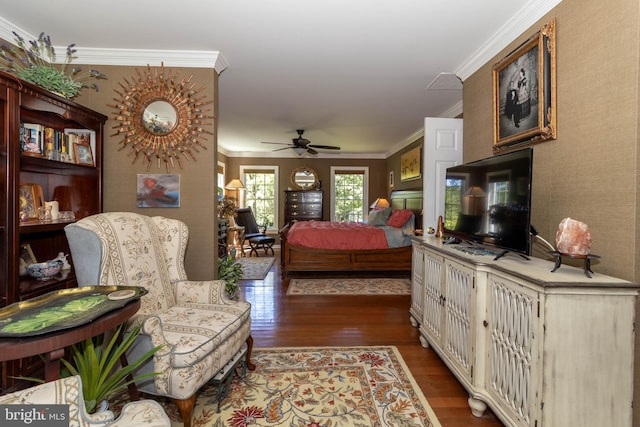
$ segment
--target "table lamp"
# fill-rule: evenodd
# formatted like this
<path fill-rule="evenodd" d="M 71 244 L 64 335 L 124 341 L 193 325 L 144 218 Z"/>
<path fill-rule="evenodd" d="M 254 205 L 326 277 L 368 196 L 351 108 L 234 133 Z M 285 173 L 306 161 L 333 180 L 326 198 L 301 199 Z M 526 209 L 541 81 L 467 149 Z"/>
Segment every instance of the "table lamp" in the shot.
<path fill-rule="evenodd" d="M 380 209 L 389 208 L 390 204 L 388 200 L 384 198 L 378 198 L 370 206 L 371 209 Z"/>
<path fill-rule="evenodd" d="M 245 188 L 244 184 L 243 183 L 239 178 L 235 178 L 225 185 L 225 189 L 228 190 L 235 190 L 235 196 L 236 204 L 238 207 L 239 203 L 239 192 L 240 190 Z"/>

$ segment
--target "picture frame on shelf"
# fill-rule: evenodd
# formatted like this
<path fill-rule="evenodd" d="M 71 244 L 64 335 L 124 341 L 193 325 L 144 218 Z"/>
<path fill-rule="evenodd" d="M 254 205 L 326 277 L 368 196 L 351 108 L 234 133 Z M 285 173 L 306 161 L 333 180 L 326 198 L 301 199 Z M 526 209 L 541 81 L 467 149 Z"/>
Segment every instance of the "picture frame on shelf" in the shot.
<path fill-rule="evenodd" d="M 88 163 L 78 161 L 78 157 L 76 149 L 76 144 L 86 145 L 88 144 L 90 149 L 90 153 L 87 153 L 86 147 L 81 148 L 80 154 L 91 154 L 91 166 L 95 166 L 96 140 L 96 135 L 95 131 L 87 129 L 69 128 L 65 128 L 64 131 L 65 137 L 68 141 L 69 147 L 67 151 L 69 156 L 69 161 L 73 163 L 84 165 L 88 165 Z"/>
<path fill-rule="evenodd" d="M 20 258 L 24 263 L 26 265 L 37 263 L 37 260 L 35 256 L 29 243 L 24 243 L 20 245 Z"/>
<path fill-rule="evenodd" d="M 421 156 L 422 146 L 418 146 L 406 152 L 401 155 L 401 182 L 409 181 L 414 180 L 421 178 Z"/>
<path fill-rule="evenodd" d="M 516 146 L 520 147 L 556 138 L 556 63 L 555 18 L 517 48 L 492 67 L 493 93 L 494 141 L 493 152 L 498 153 Z"/>
<path fill-rule="evenodd" d="M 34 157 L 43 157 L 42 141 L 43 135 L 42 136 L 43 126 L 31 123 L 22 123 L 20 129 L 20 148 L 23 155 Z"/>
<path fill-rule="evenodd" d="M 29 265 L 38 263 L 29 243 L 24 243 L 20 245 L 19 266 L 19 275 L 24 276 L 28 275 L 27 268 Z"/>
<path fill-rule="evenodd" d="M 19 190 L 19 207 L 21 211 L 25 212 L 27 219 L 38 218 L 38 208 L 44 205 L 44 199 L 42 189 L 38 184 L 28 183 L 20 183 Z"/>
<path fill-rule="evenodd" d="M 90 166 L 94 166 L 94 161 L 93 154 L 90 143 L 86 142 L 78 142 L 74 144 L 74 153 L 76 164 Z"/>

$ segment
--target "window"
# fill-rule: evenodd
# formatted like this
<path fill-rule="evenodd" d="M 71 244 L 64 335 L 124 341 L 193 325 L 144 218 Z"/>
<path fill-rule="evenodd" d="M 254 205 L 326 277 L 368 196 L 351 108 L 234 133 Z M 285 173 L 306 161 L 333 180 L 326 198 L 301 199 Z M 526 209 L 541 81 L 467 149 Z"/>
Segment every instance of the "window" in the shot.
<path fill-rule="evenodd" d="M 510 190 L 510 179 L 511 181 L 510 171 L 497 172 L 487 173 L 487 206 L 489 206 L 489 216 L 496 215 L 496 212 L 499 212 L 499 206 L 507 204 L 509 200 Z M 499 227 L 500 225 L 495 221 L 490 221 L 487 227 L 488 233 L 500 233 Z"/>
<path fill-rule="evenodd" d="M 331 187 L 333 192 L 331 202 L 331 216 L 334 221 L 346 222 L 349 221 L 362 222 L 366 218 L 368 202 L 368 167 L 337 167 L 331 167 Z"/>
<path fill-rule="evenodd" d="M 224 193 L 225 179 L 225 164 L 221 162 L 218 162 L 217 169 L 217 199 L 219 200 L 223 197 Z"/>
<path fill-rule="evenodd" d="M 240 206 L 252 208 L 256 220 L 259 225 L 266 225 L 269 230 L 275 230 L 278 223 L 278 194 L 277 190 L 278 176 L 278 166 L 251 166 L 240 166 L 240 174 L 245 187 L 245 196 L 244 200 L 240 200 Z"/>
<path fill-rule="evenodd" d="M 501 172 L 497 172 L 487 173 L 488 206 L 504 204 L 507 204 L 509 200 L 510 188 L 510 171 L 503 171 Z"/>
<path fill-rule="evenodd" d="M 444 227 L 450 230 L 455 230 L 460 209 L 462 205 L 462 200 L 463 194 L 466 188 L 466 175 L 461 175 L 459 176 L 454 176 L 447 178 L 445 189 L 445 214 L 444 216 L 445 220 Z"/>

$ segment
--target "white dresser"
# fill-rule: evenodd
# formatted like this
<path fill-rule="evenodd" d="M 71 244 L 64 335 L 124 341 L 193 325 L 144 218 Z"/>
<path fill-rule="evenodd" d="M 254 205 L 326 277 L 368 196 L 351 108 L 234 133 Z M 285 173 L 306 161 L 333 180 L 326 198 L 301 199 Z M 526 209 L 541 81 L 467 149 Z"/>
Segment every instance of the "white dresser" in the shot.
<path fill-rule="evenodd" d="M 507 426 L 549 427 L 632 426 L 632 414 L 635 306 L 639 285 L 596 273 L 588 279 L 582 269 L 564 265 L 551 274 L 555 263 L 535 258 L 527 260 L 516 254 L 509 254 L 496 261 L 489 255 L 472 255 L 456 249 L 456 245 L 445 245 L 435 237 L 414 237 L 413 249 L 412 300 L 410 309 L 411 323 L 419 328 L 422 344 L 435 350 L 470 394 L 469 404 L 474 415 L 481 416 L 488 405 Z"/>

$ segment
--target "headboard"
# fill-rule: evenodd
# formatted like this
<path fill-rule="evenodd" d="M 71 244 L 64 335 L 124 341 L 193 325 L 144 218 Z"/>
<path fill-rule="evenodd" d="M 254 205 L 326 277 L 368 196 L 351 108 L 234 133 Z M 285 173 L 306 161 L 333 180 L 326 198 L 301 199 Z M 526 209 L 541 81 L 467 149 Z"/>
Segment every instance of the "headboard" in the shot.
<path fill-rule="evenodd" d="M 415 216 L 415 229 L 422 229 L 423 194 L 423 190 L 398 190 L 396 191 L 392 191 L 390 197 L 390 204 L 392 208 L 399 209 L 404 209 L 413 211 Z"/>

